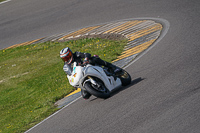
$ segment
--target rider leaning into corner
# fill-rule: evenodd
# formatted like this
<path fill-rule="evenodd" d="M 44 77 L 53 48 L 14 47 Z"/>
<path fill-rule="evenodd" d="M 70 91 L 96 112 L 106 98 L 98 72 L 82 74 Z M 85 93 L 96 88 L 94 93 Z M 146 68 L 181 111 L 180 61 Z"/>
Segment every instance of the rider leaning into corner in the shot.
<path fill-rule="evenodd" d="M 116 72 L 120 71 L 121 69 L 115 66 L 110 63 L 103 60 L 98 57 L 98 55 L 91 56 L 91 54 L 89 53 L 85 53 L 75 51 L 77 52 L 73 53 L 72 51 L 69 47 L 65 47 L 67 48 L 63 48 L 60 52 L 60 56 L 61 58 L 64 62 L 63 70 L 64 70 L 67 75 L 71 75 L 72 71 L 72 65 L 75 61 L 79 66 L 85 64 L 85 65 L 87 64 L 103 66 L 107 67 L 115 73 Z M 87 92 L 88 91 L 84 91 L 82 92 L 85 99 L 87 99 L 92 95 Z"/>

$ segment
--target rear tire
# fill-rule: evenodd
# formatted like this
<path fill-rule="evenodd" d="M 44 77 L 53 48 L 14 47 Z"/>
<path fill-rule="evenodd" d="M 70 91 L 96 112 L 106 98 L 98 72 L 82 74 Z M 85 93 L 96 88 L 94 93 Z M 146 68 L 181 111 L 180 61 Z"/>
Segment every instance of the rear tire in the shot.
<path fill-rule="evenodd" d="M 130 84 L 131 82 L 131 75 L 130 77 L 129 73 L 122 69 L 122 71 L 116 73 L 115 75 L 119 78 L 120 78 L 121 82 L 122 82 L 122 86 L 126 86 Z"/>
<path fill-rule="evenodd" d="M 101 98 L 105 99 L 109 97 L 110 97 L 110 91 L 105 87 L 106 86 L 102 84 L 100 89 L 99 87 L 99 90 L 98 90 L 93 87 L 92 86 L 90 82 L 86 82 L 84 87 L 85 87 L 86 90 L 91 94 L 99 98 Z"/>

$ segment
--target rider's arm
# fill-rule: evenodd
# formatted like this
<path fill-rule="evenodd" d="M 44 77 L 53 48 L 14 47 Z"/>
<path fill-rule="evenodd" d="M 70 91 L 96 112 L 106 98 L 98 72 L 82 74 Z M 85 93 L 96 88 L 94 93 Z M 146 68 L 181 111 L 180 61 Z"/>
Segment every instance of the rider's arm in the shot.
<path fill-rule="evenodd" d="M 64 70 L 66 74 L 70 76 L 72 73 L 72 69 L 71 64 L 69 64 L 65 63 L 63 67 L 63 71 Z"/>
<path fill-rule="evenodd" d="M 75 53 L 78 58 L 90 58 L 91 56 L 91 54 L 89 53 L 76 52 Z"/>
<path fill-rule="evenodd" d="M 77 58 L 78 57 L 80 59 L 84 58 L 83 63 L 84 64 L 88 64 L 91 57 L 91 54 L 89 53 L 75 52 Z"/>

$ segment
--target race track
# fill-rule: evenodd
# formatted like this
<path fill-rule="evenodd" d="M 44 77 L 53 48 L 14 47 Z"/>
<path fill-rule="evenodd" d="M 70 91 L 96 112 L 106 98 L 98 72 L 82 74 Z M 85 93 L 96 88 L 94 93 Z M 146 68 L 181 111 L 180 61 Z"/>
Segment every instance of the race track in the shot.
<path fill-rule="evenodd" d="M 28 131 L 28 133 L 64 133 L 68 132 L 83 133 L 104 133 L 102 132 L 111 133 L 168 133 L 199 133 L 200 129 L 200 84 L 200 49 L 199 44 L 200 26 L 199 22 L 200 6 L 200 2 L 196 0 L 170 0 L 166 1 L 158 0 L 110 0 L 106 1 L 98 0 L 71 0 L 73 1 L 59 0 L 55 1 L 51 0 L 13 0 L 0 5 L 0 49 L 8 47 L 12 45 L 52 35 L 66 32 L 87 26 L 125 19 L 136 18 L 161 18 L 167 20 L 170 24 L 169 29 L 164 37 L 152 48 L 127 67 L 126 69 L 132 77 L 133 82 L 130 86 L 122 88 L 122 90 L 116 92 L 111 98 L 104 100 L 93 97 L 89 100 L 84 100 L 81 98 L 37 126 Z"/>

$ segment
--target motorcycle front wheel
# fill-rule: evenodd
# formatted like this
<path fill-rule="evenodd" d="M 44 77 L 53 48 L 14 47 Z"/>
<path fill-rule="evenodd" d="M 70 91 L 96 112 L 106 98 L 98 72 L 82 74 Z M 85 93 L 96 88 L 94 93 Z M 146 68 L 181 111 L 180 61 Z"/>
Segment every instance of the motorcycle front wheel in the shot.
<path fill-rule="evenodd" d="M 91 82 L 86 82 L 85 85 L 85 89 L 91 94 L 99 98 L 101 98 L 105 99 L 109 97 L 110 97 L 110 91 L 104 86 L 106 85 L 100 84 L 102 85 L 98 88 L 94 86 Z"/>

